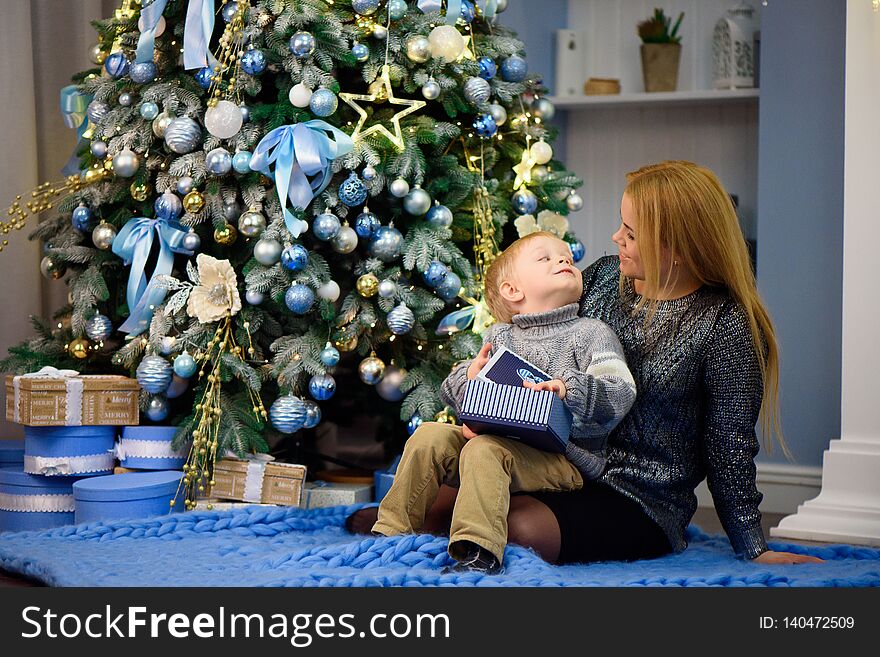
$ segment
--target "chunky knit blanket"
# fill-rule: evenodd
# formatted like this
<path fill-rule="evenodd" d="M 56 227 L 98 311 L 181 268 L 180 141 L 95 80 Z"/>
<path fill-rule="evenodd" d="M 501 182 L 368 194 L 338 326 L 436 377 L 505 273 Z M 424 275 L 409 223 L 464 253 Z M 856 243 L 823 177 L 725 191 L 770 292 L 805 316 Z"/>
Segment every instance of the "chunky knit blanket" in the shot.
<path fill-rule="evenodd" d="M 708 535 L 692 524 L 688 529 L 689 547 L 684 552 L 652 560 L 557 566 L 546 563 L 531 551 L 511 544 L 506 551 L 503 573 L 491 577 L 475 573 L 441 574 L 443 567 L 452 563 L 446 552 L 448 539 L 430 535 L 409 535 L 385 538 L 350 535 L 342 526 L 348 514 L 365 505 L 312 509 L 251 507 L 229 511 L 196 511 L 143 520 L 79 525 L 44 531 L 0 534 L 0 568 L 34 578 L 52 586 L 307 586 L 362 587 L 463 585 L 472 586 L 880 586 L 880 550 L 844 545 L 808 547 L 771 542 L 771 548 L 814 555 L 825 559 L 826 563 L 768 566 L 736 559 L 725 537 Z"/>

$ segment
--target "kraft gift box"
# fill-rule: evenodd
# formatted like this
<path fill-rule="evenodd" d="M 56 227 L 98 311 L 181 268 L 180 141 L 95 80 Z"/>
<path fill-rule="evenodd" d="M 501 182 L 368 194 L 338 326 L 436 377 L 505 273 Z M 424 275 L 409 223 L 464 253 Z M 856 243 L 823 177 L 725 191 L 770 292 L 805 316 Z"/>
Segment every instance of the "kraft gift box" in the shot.
<path fill-rule="evenodd" d="M 176 426 L 127 426 L 122 429 L 120 438 L 116 448 L 116 453 L 120 466 L 127 469 L 140 470 L 173 470 L 182 469 L 188 454 L 188 448 L 177 450 L 172 449 L 172 442 L 177 430 Z"/>
<path fill-rule="evenodd" d="M 72 478 L 50 478 L 24 473 L 20 466 L 0 468 L 0 531 L 25 531 L 46 529 L 74 523 L 74 500 L 72 492 L 72 486 L 76 479 Z"/>
<path fill-rule="evenodd" d="M 9 421 L 31 426 L 136 425 L 139 421 L 138 397 L 140 388 L 136 380 L 127 377 L 111 375 L 79 375 L 76 371 L 45 368 L 39 372 L 18 376 L 6 375 L 6 416 Z"/>
<path fill-rule="evenodd" d="M 488 434 L 515 439 L 538 449 L 551 452 L 564 453 L 568 442 L 572 416 L 562 400 L 553 391 L 536 391 L 520 386 L 499 384 L 476 378 L 467 383 L 458 418 L 476 433 Z"/>
<path fill-rule="evenodd" d="M 73 496 L 75 500 L 75 520 L 77 524 L 85 522 L 148 518 L 182 510 L 184 490 L 180 483 L 184 473 L 178 471 L 157 471 L 112 475 L 82 479 L 73 484 Z M 172 500 L 176 500 L 174 506 L 169 505 Z"/>
<path fill-rule="evenodd" d="M 229 458 L 220 459 L 215 463 L 213 476 L 214 482 L 209 495 L 215 498 L 256 503 L 264 503 L 291 506 L 300 506 L 303 484 L 306 474 L 306 467 L 302 465 L 276 462 L 269 455 L 261 454 L 252 456 L 244 460 Z"/>
<path fill-rule="evenodd" d="M 320 481 L 306 483 L 304 488 L 302 506 L 307 509 L 343 505 L 347 505 L 364 502 L 371 502 L 373 490 L 373 484 L 351 484 Z"/>
<path fill-rule="evenodd" d="M 43 427 L 25 426 L 25 437 L 24 472 L 46 476 L 97 476 L 111 473 L 115 464 L 115 439 L 117 428 L 109 426 Z"/>
<path fill-rule="evenodd" d="M 24 460 L 24 440 L 16 440 L 0 439 L 0 468 L 5 467 L 12 467 L 16 466 L 22 468 Z"/>

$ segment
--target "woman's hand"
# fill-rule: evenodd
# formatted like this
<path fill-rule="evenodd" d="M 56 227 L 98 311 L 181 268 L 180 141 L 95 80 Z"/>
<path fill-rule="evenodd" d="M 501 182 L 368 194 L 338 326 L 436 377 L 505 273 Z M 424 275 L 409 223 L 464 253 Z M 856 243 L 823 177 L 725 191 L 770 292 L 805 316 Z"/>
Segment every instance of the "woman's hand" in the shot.
<path fill-rule="evenodd" d="M 544 390 L 549 390 L 555 392 L 561 400 L 564 400 L 566 395 L 567 390 L 563 381 L 559 379 L 552 379 L 552 380 L 541 382 L 537 384 L 529 380 L 524 380 L 523 383 L 524 386 L 537 391 Z"/>
<path fill-rule="evenodd" d="M 479 434 L 473 432 L 470 428 L 463 424 L 462 427 L 462 432 L 465 439 L 469 440 L 478 436 Z"/>
<path fill-rule="evenodd" d="M 473 380 L 479 372 L 488 362 L 490 360 L 489 353 L 492 347 L 491 343 L 485 343 L 468 368 L 467 373 L 468 380 Z"/>
<path fill-rule="evenodd" d="M 811 563 L 824 563 L 823 559 L 817 557 L 786 552 L 773 551 L 767 550 L 751 560 L 756 563 L 769 564 L 788 564 Z"/>

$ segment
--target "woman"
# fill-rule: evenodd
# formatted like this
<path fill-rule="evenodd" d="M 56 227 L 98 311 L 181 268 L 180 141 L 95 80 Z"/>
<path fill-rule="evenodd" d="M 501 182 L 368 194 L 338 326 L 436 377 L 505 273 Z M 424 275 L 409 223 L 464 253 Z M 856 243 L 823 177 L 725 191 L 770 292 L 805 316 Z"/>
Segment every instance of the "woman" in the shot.
<path fill-rule="evenodd" d="M 788 454 L 778 423 L 778 349 L 772 324 L 758 294 L 746 247 L 731 200 L 712 171 L 688 162 L 667 161 L 629 173 L 621 204 L 621 226 L 612 236 L 620 255 L 601 258 L 583 272 L 584 286 L 580 315 L 601 319 L 615 331 L 623 346 L 638 392 L 634 407 L 609 436 L 608 464 L 601 477 L 575 492 L 513 495 L 508 518 L 509 542 L 531 547 L 549 562 L 561 563 L 650 558 L 685 549 L 684 532 L 698 505 L 693 489 L 706 477 L 720 519 L 737 556 L 761 563 L 820 562 L 818 558 L 768 550 L 762 531 L 758 507 L 763 495 L 756 490 L 754 458 L 759 448 L 754 426 L 761 415 L 769 450 L 773 433 Z M 424 529 L 440 532 L 447 527 L 455 490 L 444 486 Z M 349 519 L 352 530 L 362 529 L 376 510 L 365 509 Z"/>

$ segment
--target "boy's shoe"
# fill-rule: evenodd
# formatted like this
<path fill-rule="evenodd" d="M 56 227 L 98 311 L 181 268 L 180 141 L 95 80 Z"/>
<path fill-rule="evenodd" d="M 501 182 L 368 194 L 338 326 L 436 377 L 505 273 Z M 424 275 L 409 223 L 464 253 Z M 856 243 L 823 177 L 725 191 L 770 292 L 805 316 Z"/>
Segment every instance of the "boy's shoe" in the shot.
<path fill-rule="evenodd" d="M 461 560 L 457 560 L 455 565 L 445 567 L 440 574 L 472 572 L 479 572 L 488 575 L 498 574 L 502 569 L 502 565 L 494 554 L 482 547 L 468 541 L 469 545 L 465 554 Z"/>

